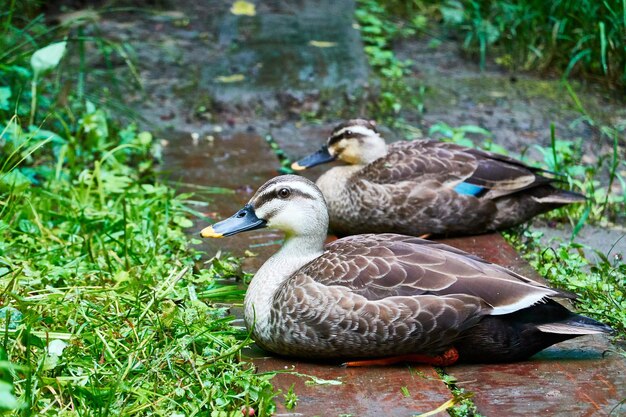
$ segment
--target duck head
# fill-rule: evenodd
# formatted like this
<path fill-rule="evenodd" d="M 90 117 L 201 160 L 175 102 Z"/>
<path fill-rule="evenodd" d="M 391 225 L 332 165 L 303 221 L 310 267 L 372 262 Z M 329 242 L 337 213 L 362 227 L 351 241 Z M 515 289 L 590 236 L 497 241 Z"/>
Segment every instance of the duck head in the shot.
<path fill-rule="evenodd" d="M 369 121 L 362 119 L 353 119 L 339 125 L 332 132 L 325 145 L 318 151 L 295 162 L 291 166 L 292 169 L 297 171 L 306 169 L 321 164 L 335 160 L 340 160 L 351 165 L 366 165 L 383 156 L 388 152 L 384 140 L 379 134 L 373 121 Z"/>
<path fill-rule="evenodd" d="M 219 238 L 236 234 L 242 232 L 266 227 L 278 229 L 285 232 L 287 240 L 293 237 L 301 237 L 323 242 L 326 236 L 328 225 L 328 213 L 325 201 L 321 192 L 314 183 L 302 177 L 294 175 L 284 175 L 273 178 L 260 187 L 248 203 L 234 215 L 227 219 L 205 228 L 201 232 L 202 237 Z"/>

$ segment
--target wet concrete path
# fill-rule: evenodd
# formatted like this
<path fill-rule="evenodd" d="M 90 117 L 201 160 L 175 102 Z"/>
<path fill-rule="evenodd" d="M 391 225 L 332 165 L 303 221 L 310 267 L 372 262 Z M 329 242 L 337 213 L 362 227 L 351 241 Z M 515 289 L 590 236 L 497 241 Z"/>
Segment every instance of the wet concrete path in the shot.
<path fill-rule="evenodd" d="M 196 199 L 210 203 L 201 209 L 210 220 L 228 217 L 244 204 L 260 184 L 278 173 L 280 165 L 263 138 L 271 133 L 289 156 L 297 157 L 317 148 L 338 120 L 307 122 L 306 114 L 315 113 L 336 101 L 356 103 L 360 89 L 367 84 L 368 71 L 358 32 L 353 25 L 354 2 L 329 0 L 275 1 L 256 2 L 255 16 L 232 14 L 232 2 L 177 0 L 175 10 L 151 14 L 105 15 L 100 22 L 101 30 L 133 48 L 139 61 L 139 75 L 146 93 L 129 99 L 144 120 L 143 127 L 156 131 L 163 144 L 164 174 L 182 190 L 196 191 Z M 539 415 L 586 416 L 620 415 L 626 412 L 618 403 L 626 397 L 625 360 L 616 354 L 601 355 L 612 348 L 605 338 L 586 338 L 559 345 L 523 364 L 451 367 L 445 371 L 457 379 L 457 386 L 475 393 L 474 400 L 483 416 Z M 426 113 L 414 119 L 426 128 L 439 120 L 453 125 L 476 124 L 491 129 L 497 142 L 518 151 L 529 141 L 546 144 L 549 139 L 549 121 L 556 121 L 561 135 L 594 136 L 584 125 L 573 123 L 577 117 L 559 96 L 534 98 L 510 83 L 505 76 L 492 70 L 482 75 L 458 57 L 446 42 L 438 51 L 414 43 L 399 51 L 419 63 L 414 85 L 427 85 Z M 431 367 L 397 367 L 347 370 L 342 368 L 260 357 L 254 360 L 261 371 L 291 370 L 333 381 L 342 381 L 342 385 L 306 384 L 307 378 L 281 373 L 273 380 L 285 393 L 294 382 L 300 405 L 293 410 L 278 406 L 282 415 L 387 415 L 408 416 L 433 410 L 451 398 L 451 393 Z M 253 271 L 278 248 L 282 238 L 279 232 L 263 230 L 202 244 L 208 255 L 227 250 L 246 257 L 245 270 Z M 452 244 L 529 275 L 536 274 L 498 235 L 453 240 Z M 325 168 L 317 168 L 305 174 L 314 180 Z M 400 139 L 392 131 L 382 131 L 392 140 Z M 467 70 L 463 77 L 454 69 L 457 65 Z M 199 223 L 189 233 L 195 233 L 205 225 Z M 626 117 L 618 108 L 613 117 Z M 552 107 L 539 104 L 547 99 Z"/>

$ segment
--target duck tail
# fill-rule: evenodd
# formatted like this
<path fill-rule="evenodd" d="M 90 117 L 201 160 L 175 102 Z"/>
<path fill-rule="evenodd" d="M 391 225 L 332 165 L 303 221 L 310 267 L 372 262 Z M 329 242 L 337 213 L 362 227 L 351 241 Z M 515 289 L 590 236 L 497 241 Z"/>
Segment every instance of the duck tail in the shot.
<path fill-rule="evenodd" d="M 509 362 L 523 360 L 554 344 L 584 335 L 608 333 L 614 332 L 610 327 L 595 320 L 572 312 L 551 298 L 532 306 L 507 315 L 493 316 L 486 316 L 475 326 L 465 331 L 453 344 L 459 353 L 459 360 L 463 362 L 480 362 L 484 363 L 503 362 Z"/>
<path fill-rule="evenodd" d="M 595 334 L 612 333 L 614 330 L 609 326 L 591 318 L 570 312 L 567 318 L 555 322 L 536 325 L 537 329 L 544 333 L 550 333 L 575 336 L 578 335 Z"/>
<path fill-rule="evenodd" d="M 587 200 L 584 195 L 576 192 L 558 189 L 553 187 L 543 187 L 540 189 L 544 192 L 536 193 L 539 195 L 534 195 L 533 198 L 536 202 L 543 204 L 553 204 L 562 205 L 574 203 L 579 203 L 584 202 Z"/>

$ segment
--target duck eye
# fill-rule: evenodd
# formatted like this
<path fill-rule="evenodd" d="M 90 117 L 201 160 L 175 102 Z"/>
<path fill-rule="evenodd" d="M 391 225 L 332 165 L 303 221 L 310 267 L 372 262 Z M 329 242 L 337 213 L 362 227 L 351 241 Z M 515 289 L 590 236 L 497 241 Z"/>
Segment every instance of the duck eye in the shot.
<path fill-rule="evenodd" d="M 286 188 L 281 188 L 278 192 L 277 194 L 279 198 L 285 199 L 289 197 L 291 193 L 290 189 Z"/>
<path fill-rule="evenodd" d="M 351 137 L 353 134 L 354 133 L 350 130 L 346 130 L 344 134 L 346 138 L 347 137 Z"/>

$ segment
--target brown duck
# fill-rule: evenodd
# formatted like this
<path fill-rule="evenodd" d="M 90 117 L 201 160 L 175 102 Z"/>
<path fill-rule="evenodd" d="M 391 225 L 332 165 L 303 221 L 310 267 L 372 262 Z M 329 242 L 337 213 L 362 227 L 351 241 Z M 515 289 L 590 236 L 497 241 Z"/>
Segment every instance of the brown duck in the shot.
<path fill-rule="evenodd" d="M 245 207 L 229 218 L 201 231 L 203 237 L 221 237 L 264 227 L 276 228 L 285 232 L 285 240 L 280 250 L 266 261 L 255 275 L 246 293 L 244 304 L 245 321 L 259 346 L 276 354 L 306 358 L 346 360 L 360 358 L 399 357 L 445 365 L 459 360 L 467 362 L 497 362 L 522 360 L 555 343 L 582 335 L 610 332 L 610 328 L 594 320 L 571 312 L 553 299 L 572 295 L 546 286 L 451 247 L 418 238 L 393 234 L 369 234 L 343 238 L 324 246 L 328 224 L 328 214 L 323 195 L 315 184 L 299 176 L 288 175 L 277 177 L 263 184 Z"/>
<path fill-rule="evenodd" d="M 328 203 L 331 231 L 341 235 L 391 232 L 420 236 L 424 234 L 443 235 L 476 234 L 506 229 L 526 221 L 536 215 L 567 204 L 585 201 L 584 196 L 578 193 L 557 189 L 550 184 L 556 180 L 542 176 L 543 171 L 506 156 L 443 142 L 427 140 L 386 144 L 372 122 L 356 118 L 336 127 L 323 147 L 319 151 L 292 164 L 293 170 L 300 170 L 334 160 L 339 160 L 349 165 L 333 167 L 318 178 L 317 183 Z"/>

